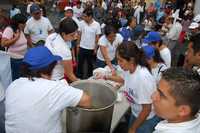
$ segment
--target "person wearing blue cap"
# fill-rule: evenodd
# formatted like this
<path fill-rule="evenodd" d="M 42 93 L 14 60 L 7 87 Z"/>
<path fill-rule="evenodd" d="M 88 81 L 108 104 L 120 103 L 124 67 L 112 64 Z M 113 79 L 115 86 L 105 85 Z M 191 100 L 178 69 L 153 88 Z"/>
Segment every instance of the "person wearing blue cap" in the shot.
<path fill-rule="evenodd" d="M 5 106 L 6 106 L 5 121 L 6 133 L 24 133 L 22 132 L 30 133 L 62 133 L 61 114 L 63 110 L 67 107 L 81 106 L 86 108 L 91 106 L 91 97 L 83 91 L 70 86 L 66 82 L 50 80 L 51 78 L 52 71 L 58 61 L 62 59 L 60 56 L 53 55 L 49 50 L 49 49 L 43 46 L 37 46 L 39 47 L 32 48 L 27 51 L 23 60 L 23 71 L 24 77 L 18 79 L 13 82 L 9 86 L 6 91 L 6 95 Z"/>
<path fill-rule="evenodd" d="M 149 65 L 151 69 L 151 72 L 156 81 L 157 85 L 158 84 L 161 78 L 162 74 L 162 72 L 166 70 L 167 68 L 167 67 L 164 63 L 163 59 L 162 59 L 158 50 L 152 46 L 148 45 L 149 46 L 146 46 L 142 48 L 145 54 L 145 56 Z"/>
<path fill-rule="evenodd" d="M 26 35 L 28 42 L 29 46 L 34 46 L 43 45 L 46 39 L 49 34 L 53 33 L 54 30 L 52 25 L 48 18 L 42 16 L 42 11 L 38 4 L 32 4 L 30 8 L 30 12 L 32 17 L 26 22 L 26 26 L 24 30 L 24 32 Z"/>
<path fill-rule="evenodd" d="M 145 37 L 143 41 L 146 43 L 148 43 L 150 45 L 154 46 L 160 53 L 161 57 L 164 61 L 164 62 L 167 66 L 169 69 L 171 66 L 171 53 L 169 49 L 163 42 L 161 36 L 159 32 L 152 31 L 148 33 L 146 37 Z"/>

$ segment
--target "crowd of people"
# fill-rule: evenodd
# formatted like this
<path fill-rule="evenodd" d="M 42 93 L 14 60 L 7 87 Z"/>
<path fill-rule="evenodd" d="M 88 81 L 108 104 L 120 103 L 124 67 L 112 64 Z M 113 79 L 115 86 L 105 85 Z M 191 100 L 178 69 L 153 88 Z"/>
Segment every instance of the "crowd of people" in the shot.
<path fill-rule="evenodd" d="M 194 1 L 190 0 L 186 0 L 181 4 L 168 0 L 164 2 L 157 0 L 148 4 L 143 0 L 110 0 L 81 1 L 71 0 L 64 9 L 64 17 L 60 19 L 58 27 L 54 26 L 46 13 L 45 8 L 34 1 L 30 0 L 26 11 L 20 11 L 15 4 L 10 11 L 9 19 L 0 12 L 0 30 L 1 50 L 10 56 L 10 60 L 12 75 L 12 83 L 8 86 L 3 86 L 4 77 L 0 77 L 0 88 L 6 91 L 5 98 L 1 99 L 1 107 L 6 109 L 0 111 L 0 132 L 15 133 L 49 133 L 62 132 L 61 121 L 61 113 L 66 107 L 80 106 L 84 108 L 90 108 L 92 100 L 90 95 L 83 91 L 70 86 L 69 83 L 91 77 L 95 68 L 103 68 L 108 67 L 109 72 L 95 78 L 114 81 L 119 83 L 124 86 L 124 95 L 130 104 L 131 110 L 131 114 L 128 121 L 127 129 L 128 133 L 200 133 L 200 118 L 199 114 L 200 104 L 200 14 L 193 15 Z M 118 74 L 118 68 L 120 68 L 121 74 Z"/>

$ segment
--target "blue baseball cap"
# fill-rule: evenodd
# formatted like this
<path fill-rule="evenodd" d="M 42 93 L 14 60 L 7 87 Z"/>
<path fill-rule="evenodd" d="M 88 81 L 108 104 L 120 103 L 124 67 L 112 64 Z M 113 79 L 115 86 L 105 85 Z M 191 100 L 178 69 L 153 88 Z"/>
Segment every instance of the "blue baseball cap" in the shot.
<path fill-rule="evenodd" d="M 30 13 L 42 12 L 41 11 L 41 7 L 40 9 L 39 5 L 35 4 L 32 4 L 30 8 Z"/>
<path fill-rule="evenodd" d="M 146 43 L 157 42 L 161 40 L 162 40 L 161 37 L 160 33 L 158 32 L 152 31 L 148 33 L 146 37 L 145 37 L 143 41 Z"/>
<path fill-rule="evenodd" d="M 23 62 L 29 65 L 30 65 L 29 68 L 31 70 L 38 70 L 42 68 L 48 67 L 49 65 L 55 61 L 58 61 L 63 59 L 59 56 L 53 55 L 50 50 L 46 47 L 42 46 L 37 46 L 39 47 L 32 48 L 28 50 L 24 57 Z"/>
<path fill-rule="evenodd" d="M 148 60 L 153 58 L 155 55 L 155 48 L 153 46 L 147 45 L 149 46 L 144 46 L 143 49 L 145 56 Z"/>

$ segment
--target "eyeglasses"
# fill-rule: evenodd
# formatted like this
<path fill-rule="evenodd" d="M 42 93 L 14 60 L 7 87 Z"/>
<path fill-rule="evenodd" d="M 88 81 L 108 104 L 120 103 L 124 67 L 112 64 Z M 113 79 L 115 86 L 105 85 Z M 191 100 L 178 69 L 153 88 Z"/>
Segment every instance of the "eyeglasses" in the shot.
<path fill-rule="evenodd" d="M 33 15 L 38 15 L 42 13 L 40 12 L 37 12 L 33 13 Z"/>

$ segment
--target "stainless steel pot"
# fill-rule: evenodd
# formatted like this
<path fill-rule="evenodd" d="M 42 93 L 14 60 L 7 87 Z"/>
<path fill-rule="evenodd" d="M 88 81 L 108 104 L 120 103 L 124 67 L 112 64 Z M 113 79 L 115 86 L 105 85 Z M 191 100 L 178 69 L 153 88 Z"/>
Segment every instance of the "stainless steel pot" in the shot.
<path fill-rule="evenodd" d="M 67 133 L 109 133 L 110 131 L 112 116 L 113 112 L 114 104 L 116 100 L 116 93 L 112 90 L 112 86 L 106 84 L 99 81 L 91 80 L 81 80 L 83 81 L 79 81 L 72 83 L 72 86 L 83 90 L 87 92 L 91 95 L 92 99 L 92 108 L 90 109 L 78 108 L 80 107 L 67 108 L 67 118 L 66 125 Z"/>

